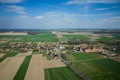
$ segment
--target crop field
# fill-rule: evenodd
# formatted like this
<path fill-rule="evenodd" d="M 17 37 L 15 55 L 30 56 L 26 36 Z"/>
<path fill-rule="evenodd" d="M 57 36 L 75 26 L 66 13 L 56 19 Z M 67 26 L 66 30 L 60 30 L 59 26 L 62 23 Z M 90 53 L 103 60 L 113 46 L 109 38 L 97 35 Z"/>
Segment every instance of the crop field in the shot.
<path fill-rule="evenodd" d="M 69 61 L 82 60 L 87 60 L 98 59 L 105 58 L 103 56 L 97 53 L 85 53 L 81 52 L 83 53 L 76 53 L 68 54 L 64 54 L 65 59 Z"/>
<path fill-rule="evenodd" d="M 119 41 L 120 39 L 120 34 L 109 34 L 109 36 L 101 35 L 98 40 L 99 41 Z"/>
<path fill-rule="evenodd" d="M 109 69 L 98 63 L 93 60 L 88 60 L 90 61 L 86 61 L 76 62 L 72 63 L 72 66 L 79 71 L 86 74 L 94 80 L 119 80 L 120 76 L 120 75 L 114 72 L 110 69 Z M 114 66 L 114 62 L 112 66 L 114 67 L 112 68 L 117 68 L 115 67 Z M 111 65 L 105 64 L 109 66 Z M 106 61 L 105 59 L 104 61 Z M 119 67 L 118 65 L 117 67 Z"/>
<path fill-rule="evenodd" d="M 60 38 L 60 41 L 64 41 L 77 40 L 85 40 L 89 39 L 89 37 L 85 35 L 80 35 L 76 34 L 78 35 L 62 35 L 62 38 Z"/>
<path fill-rule="evenodd" d="M 110 59 L 106 58 L 105 58 L 102 56 L 96 53 L 90 53 L 86 54 L 88 53 L 84 54 L 86 53 L 82 54 L 75 53 L 73 54 L 67 54 L 67 56 L 65 58 L 70 61 L 72 61 L 71 66 L 77 70 L 81 73 L 83 73 L 87 75 L 91 78 L 93 79 L 91 80 L 119 80 L 120 76 L 120 72 L 119 67 L 120 67 L 120 63 Z"/>
<path fill-rule="evenodd" d="M 0 58 L 0 62 L 1 62 L 8 57 L 12 57 L 16 55 L 17 54 L 19 53 L 17 52 L 8 52 L 8 53 L 4 55 L 4 56 Z"/>
<path fill-rule="evenodd" d="M 30 60 L 31 60 L 31 56 L 26 56 L 26 57 L 18 70 L 13 80 L 24 80 L 24 78 L 28 68 Z"/>
<path fill-rule="evenodd" d="M 68 68 L 66 67 L 60 67 L 58 68 L 49 68 L 44 70 L 45 72 L 45 80 L 83 80 L 81 79 L 73 72 Z"/>
<path fill-rule="evenodd" d="M 94 60 L 95 62 L 105 67 L 105 68 L 109 69 L 114 72 L 120 74 L 120 62 L 115 61 L 111 59 L 100 59 L 98 60 Z"/>
<path fill-rule="evenodd" d="M 5 60 L 0 63 L 0 80 L 13 80 L 13 79 L 17 72 L 20 66 L 24 60 L 26 58 L 23 56 L 21 57 L 9 57 L 5 59 Z M 17 80 L 18 80 L 18 79 L 17 78 Z"/>
<path fill-rule="evenodd" d="M 54 34 L 48 33 L 43 33 L 45 34 L 31 35 L 0 35 L 0 40 L 5 39 L 7 39 L 12 42 L 47 42 L 45 41 L 49 42 L 53 42 L 57 41 L 56 36 Z"/>

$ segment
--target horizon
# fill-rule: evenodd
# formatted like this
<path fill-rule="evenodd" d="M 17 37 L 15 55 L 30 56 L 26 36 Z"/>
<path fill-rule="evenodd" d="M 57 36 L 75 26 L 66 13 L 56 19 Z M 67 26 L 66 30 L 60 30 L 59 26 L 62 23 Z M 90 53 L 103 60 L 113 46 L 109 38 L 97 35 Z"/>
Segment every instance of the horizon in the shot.
<path fill-rule="evenodd" d="M 87 1 L 81 0 L 36 0 L 38 1 L 30 0 L 0 0 L 0 29 L 120 29 L 120 1 L 118 0 L 108 0 L 110 1 L 102 0 L 85 0 Z"/>

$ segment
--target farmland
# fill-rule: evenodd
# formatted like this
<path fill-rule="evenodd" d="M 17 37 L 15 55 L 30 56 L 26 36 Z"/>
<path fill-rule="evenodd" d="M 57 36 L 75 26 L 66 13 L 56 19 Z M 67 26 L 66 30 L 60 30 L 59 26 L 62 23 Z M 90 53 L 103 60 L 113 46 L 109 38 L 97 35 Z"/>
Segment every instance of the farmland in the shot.
<path fill-rule="evenodd" d="M 50 33 L 43 33 L 43 34 L 29 35 L 0 35 L 0 39 L 2 40 L 3 39 L 7 39 L 11 42 L 53 42 L 57 41 L 56 37 L 54 37 L 56 36 Z"/>
<path fill-rule="evenodd" d="M 66 60 L 71 61 L 82 60 L 80 61 L 85 60 L 94 59 L 98 59 L 105 58 L 103 56 L 97 53 L 73 53 L 71 54 L 65 54 L 64 56 Z"/>
<path fill-rule="evenodd" d="M 13 80 L 23 80 L 27 71 L 31 57 L 32 56 L 26 56 L 26 57 L 18 70 Z"/>
<path fill-rule="evenodd" d="M 44 70 L 45 72 L 45 80 L 83 80 L 81 79 L 73 72 L 68 68 L 66 67 L 59 67 L 57 68 L 49 68 Z M 72 76 L 71 77 L 71 75 L 72 75 Z"/>
<path fill-rule="evenodd" d="M 18 52 L 9 52 L 0 58 L 0 62 L 1 62 L 8 57 L 12 57 L 16 55 Z"/>
<path fill-rule="evenodd" d="M 75 69 L 79 71 L 81 73 L 83 73 L 87 75 L 91 78 L 93 79 L 91 80 L 119 80 L 120 75 L 119 71 L 120 63 L 110 59 L 104 58 L 102 56 L 95 53 L 91 53 L 77 54 L 73 53 L 75 54 L 66 54 L 68 55 L 66 59 L 70 61 L 72 61 L 72 62 L 71 66 Z"/>
<path fill-rule="evenodd" d="M 92 32 L 81 32 L 77 31 L 69 32 L 46 31 L 47 32 L 31 32 L 27 34 L 21 34 L 19 35 L 18 33 L 14 34 L 15 33 L 4 35 L 0 35 L 0 80 L 86 80 L 87 77 L 91 80 L 119 80 L 120 74 L 120 69 L 119 71 L 120 63 L 111 59 L 115 58 L 120 59 L 119 50 L 119 34 L 110 34 L 106 33 L 102 34 L 96 34 Z M 5 75 L 6 77 L 3 76 Z"/>

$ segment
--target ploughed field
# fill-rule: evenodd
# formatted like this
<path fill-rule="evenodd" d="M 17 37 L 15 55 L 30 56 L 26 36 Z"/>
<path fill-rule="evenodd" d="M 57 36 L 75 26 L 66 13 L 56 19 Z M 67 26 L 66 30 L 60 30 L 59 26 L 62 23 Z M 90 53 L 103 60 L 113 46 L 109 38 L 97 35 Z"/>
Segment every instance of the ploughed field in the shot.
<path fill-rule="evenodd" d="M 73 68 L 81 73 L 83 73 L 90 77 L 92 80 L 119 80 L 120 76 L 120 68 L 119 70 L 120 66 L 120 63 L 116 61 L 112 60 L 108 58 L 105 58 L 100 55 L 96 53 L 83 53 L 85 54 L 81 53 L 72 53 L 74 54 L 69 54 L 65 55 L 67 60 L 72 62 L 71 63 L 72 68 Z"/>

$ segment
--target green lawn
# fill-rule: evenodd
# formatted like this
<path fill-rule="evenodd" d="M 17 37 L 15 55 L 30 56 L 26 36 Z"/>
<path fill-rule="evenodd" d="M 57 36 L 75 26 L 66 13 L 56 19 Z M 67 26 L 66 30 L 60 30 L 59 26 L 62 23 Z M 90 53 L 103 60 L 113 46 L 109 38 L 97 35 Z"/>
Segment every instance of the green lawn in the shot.
<path fill-rule="evenodd" d="M 64 54 L 65 59 L 70 61 L 81 60 L 87 60 L 92 59 L 105 58 L 103 56 L 97 53 L 74 53 L 70 54 Z"/>
<path fill-rule="evenodd" d="M 17 52 L 10 52 L 6 53 L 1 59 L 0 57 L 0 62 L 1 62 L 8 57 L 12 57 L 16 55 L 17 54 L 19 53 Z"/>
<path fill-rule="evenodd" d="M 45 34 L 31 35 L 0 35 L 0 39 L 4 39 L 2 38 L 8 39 L 13 42 L 53 42 L 57 41 L 57 39 L 55 35 L 50 33 L 43 33 Z"/>
<path fill-rule="evenodd" d="M 28 68 L 30 60 L 31 60 L 31 56 L 26 56 L 26 57 L 18 70 L 13 80 L 24 80 L 24 78 Z"/>
<path fill-rule="evenodd" d="M 58 68 L 52 68 L 46 69 L 44 70 L 45 74 L 45 80 L 83 80 L 81 79 L 73 72 L 68 68 L 66 67 L 60 67 Z"/>

